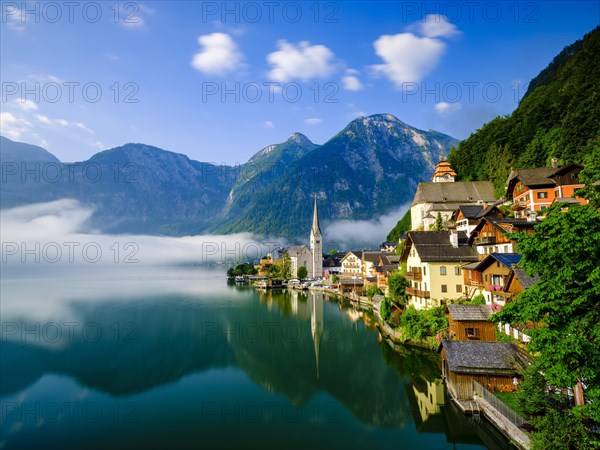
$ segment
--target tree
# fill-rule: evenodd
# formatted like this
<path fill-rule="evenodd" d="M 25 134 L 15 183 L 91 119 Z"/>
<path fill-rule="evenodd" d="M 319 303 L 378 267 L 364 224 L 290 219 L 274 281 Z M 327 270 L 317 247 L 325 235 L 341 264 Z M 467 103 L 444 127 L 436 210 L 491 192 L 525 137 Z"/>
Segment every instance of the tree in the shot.
<path fill-rule="evenodd" d="M 579 175 L 581 182 L 586 184 L 586 186 L 578 191 L 577 194 L 589 200 L 591 205 L 596 208 L 600 208 L 600 184 L 593 184 L 600 181 L 600 143 L 596 140 L 593 144 L 592 152 L 584 159 L 584 168 Z"/>
<path fill-rule="evenodd" d="M 285 252 L 282 259 L 281 274 L 282 278 L 286 279 L 286 280 L 291 278 L 291 259 L 288 252 Z"/>
<path fill-rule="evenodd" d="M 437 215 L 435 222 L 433 226 L 433 231 L 443 231 L 444 229 L 444 223 L 440 212 L 438 212 Z"/>
<path fill-rule="evenodd" d="M 301 280 L 305 279 L 307 277 L 308 273 L 308 271 L 306 267 L 304 266 L 299 266 L 297 270 L 297 277 Z"/>
<path fill-rule="evenodd" d="M 381 319 L 385 322 L 390 318 L 391 312 L 391 302 L 390 300 L 387 296 L 381 301 L 380 306 L 380 315 Z"/>
<path fill-rule="evenodd" d="M 600 422 L 600 319 L 600 212 L 590 205 L 573 204 L 564 213 L 558 204 L 548 209 L 546 219 L 535 227 L 535 234 L 512 234 L 511 238 L 516 239 L 518 251 L 523 255 L 520 265 L 531 276 L 537 273 L 539 281 L 517 296 L 516 301 L 507 304 L 502 311 L 494 315 L 494 320 L 506 323 L 535 323 L 536 327 L 527 333 L 531 336 L 530 351 L 539 353 L 536 363 L 546 382 L 553 386 L 567 388 L 575 387 L 580 379 L 586 384 L 585 396 L 588 404 L 576 407 L 571 411 L 576 415 L 584 415 Z M 540 426 L 561 423 L 549 417 L 547 421 L 540 421 Z"/>
<path fill-rule="evenodd" d="M 373 296 L 377 295 L 381 295 L 382 293 L 381 289 L 374 285 L 370 285 L 366 287 L 365 292 L 370 302 L 372 300 Z"/>
<path fill-rule="evenodd" d="M 333 256 L 337 254 L 338 252 L 338 250 L 334 248 L 332 248 L 329 253 L 330 256 Z"/>
<path fill-rule="evenodd" d="M 408 286 L 408 280 L 399 270 L 394 270 L 388 277 L 387 281 L 388 287 L 388 291 L 392 301 L 405 306 L 407 297 L 406 293 L 406 289 Z"/>
<path fill-rule="evenodd" d="M 386 240 L 392 242 L 397 242 L 400 236 L 410 230 L 412 225 L 411 222 L 411 212 L 410 207 L 405 214 L 397 223 L 387 236 Z"/>

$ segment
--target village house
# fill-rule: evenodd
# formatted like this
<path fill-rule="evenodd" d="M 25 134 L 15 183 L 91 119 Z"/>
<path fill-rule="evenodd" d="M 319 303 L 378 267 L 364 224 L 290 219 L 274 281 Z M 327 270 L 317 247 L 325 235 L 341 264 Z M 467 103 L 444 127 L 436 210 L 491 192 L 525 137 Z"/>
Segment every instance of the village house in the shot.
<path fill-rule="evenodd" d="M 515 297 L 523 291 L 532 287 L 540 279 L 538 275 L 534 276 L 528 276 L 526 272 L 517 264 L 512 265 L 503 290 L 496 294 L 503 297 L 505 303 L 516 300 Z M 502 332 L 522 342 L 526 343 L 530 342 L 531 338 L 526 332 L 534 326 L 532 323 L 520 324 L 515 324 L 501 323 L 497 325 Z"/>
<path fill-rule="evenodd" d="M 451 220 L 456 231 L 464 231 L 468 237 L 481 220 L 485 217 L 489 217 L 504 218 L 505 216 L 496 205 L 476 204 L 478 205 L 460 205 L 453 213 Z"/>
<path fill-rule="evenodd" d="M 388 290 L 388 286 L 387 284 L 388 278 L 393 271 L 399 269 L 400 255 L 390 254 L 382 254 L 376 266 L 377 285 L 387 296 Z"/>
<path fill-rule="evenodd" d="M 395 253 L 395 252 L 397 248 L 397 243 L 392 241 L 385 241 L 387 242 L 383 242 L 380 246 L 380 252 L 391 253 L 391 254 Z"/>
<path fill-rule="evenodd" d="M 455 304 L 447 304 L 449 324 L 449 338 L 452 340 L 473 341 L 496 341 L 496 327 L 494 323 L 488 320 L 492 313 L 491 308 L 487 305 Z"/>
<path fill-rule="evenodd" d="M 430 182 L 423 182 L 418 185 L 411 208 L 411 229 L 428 231 L 435 222 L 438 212 L 444 222 L 448 222 L 457 208 L 462 205 L 475 205 L 483 203 L 492 203 L 497 200 L 494 191 L 493 184 L 488 181 L 464 182 L 455 182 L 456 175 L 447 161 L 441 160 L 438 164 Z"/>
<path fill-rule="evenodd" d="M 365 282 L 365 285 L 377 285 L 377 276 L 376 267 L 379 262 L 382 253 L 373 251 L 363 251 L 361 260 L 362 264 L 362 271 L 361 276 Z"/>
<path fill-rule="evenodd" d="M 269 253 L 265 256 L 262 257 L 257 265 L 254 265 L 254 268 L 258 271 L 256 275 L 261 276 L 269 276 L 271 273 L 271 269 L 273 266 L 277 266 L 281 267 L 282 263 L 281 257 L 276 253 Z"/>
<path fill-rule="evenodd" d="M 350 251 L 341 259 L 341 273 L 344 278 L 361 278 L 363 270 L 362 269 L 362 251 Z"/>
<path fill-rule="evenodd" d="M 524 232 L 530 234 L 534 232 L 534 228 L 540 221 L 533 217 L 525 219 L 504 218 L 490 217 L 484 217 L 473 230 L 469 237 L 468 245 L 473 246 L 479 256 L 479 259 L 483 259 L 488 255 L 492 253 L 513 253 L 515 250 L 515 241 L 508 238 L 508 233 Z"/>
<path fill-rule="evenodd" d="M 528 362 L 527 356 L 519 350 L 515 344 L 504 342 L 491 342 L 444 340 L 439 348 L 442 359 L 442 374 L 446 381 L 447 388 L 453 399 L 459 402 L 473 400 L 474 390 L 473 381 L 476 381 L 489 390 L 500 390 L 512 387 L 522 379 L 522 373 Z"/>
<path fill-rule="evenodd" d="M 406 264 L 406 276 L 409 281 L 409 286 L 406 291 L 410 296 L 408 303 L 418 309 L 423 309 L 438 306 L 444 303 L 446 299 L 457 299 L 464 296 L 464 281 L 461 267 L 467 263 L 477 261 L 477 255 L 474 249 L 466 245 L 467 241 L 465 233 L 452 231 L 433 232 L 412 231 L 407 234 L 406 242 L 401 257 L 401 262 Z"/>
<path fill-rule="evenodd" d="M 505 297 L 502 292 L 507 282 L 512 266 L 518 263 L 521 259 L 521 255 L 514 253 L 491 253 L 481 261 L 463 266 L 464 282 L 467 291 L 467 298 L 472 298 L 476 295 L 483 295 L 487 305 L 494 307 L 505 304 Z"/>
<path fill-rule="evenodd" d="M 574 191 L 585 186 L 579 181 L 579 173 L 584 167 L 578 164 L 569 164 L 559 168 L 554 158 L 550 167 L 513 170 L 507 179 L 507 198 L 513 200 L 513 208 L 515 212 L 515 218 L 527 217 L 531 213 L 535 213 L 541 216 L 545 216 L 545 210 L 555 201 L 561 202 L 574 196 Z M 579 203 L 586 204 L 587 200 L 580 198 L 575 198 Z"/>
<path fill-rule="evenodd" d="M 323 265 L 324 277 L 329 278 L 327 277 L 334 276 L 341 276 L 342 270 L 341 261 L 345 254 L 338 252 L 336 254 L 324 256 Z"/>

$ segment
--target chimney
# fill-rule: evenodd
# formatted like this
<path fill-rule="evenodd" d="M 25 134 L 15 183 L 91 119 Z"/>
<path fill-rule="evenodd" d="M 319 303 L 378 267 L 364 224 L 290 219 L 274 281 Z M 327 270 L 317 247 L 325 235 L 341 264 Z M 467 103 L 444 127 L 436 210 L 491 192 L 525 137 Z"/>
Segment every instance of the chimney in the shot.
<path fill-rule="evenodd" d="M 558 167 L 557 165 L 558 161 L 557 158 L 552 158 L 551 161 L 551 167 L 556 169 Z"/>
<path fill-rule="evenodd" d="M 453 248 L 458 248 L 458 234 L 456 230 L 451 230 L 450 233 L 449 238 L 450 236 L 450 242 Z"/>
<path fill-rule="evenodd" d="M 527 222 L 531 222 L 530 223 L 538 221 L 537 220 L 537 213 L 533 211 L 530 211 L 527 218 Z"/>

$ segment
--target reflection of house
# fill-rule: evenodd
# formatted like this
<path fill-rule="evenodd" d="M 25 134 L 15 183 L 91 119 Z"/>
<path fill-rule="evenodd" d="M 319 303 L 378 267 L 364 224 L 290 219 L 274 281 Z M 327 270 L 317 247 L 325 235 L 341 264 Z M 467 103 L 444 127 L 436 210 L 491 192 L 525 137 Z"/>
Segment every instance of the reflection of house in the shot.
<path fill-rule="evenodd" d="M 447 232 L 434 232 L 412 231 L 408 234 L 401 258 L 401 262 L 406 262 L 407 268 L 406 276 L 409 280 L 409 286 L 406 291 L 410 295 L 409 304 L 418 309 L 422 309 L 441 305 L 441 299 L 457 299 L 463 297 L 463 277 L 461 267 L 465 263 L 477 261 L 477 256 L 473 248 L 466 245 L 466 237 L 465 233 Z"/>
<path fill-rule="evenodd" d="M 425 432 L 442 433 L 444 430 L 444 424 L 442 414 L 442 408 L 445 404 L 445 393 L 442 379 L 436 379 L 432 381 L 428 381 L 421 375 L 419 378 L 412 380 L 412 384 L 406 386 L 408 397 L 416 427 L 418 432 Z"/>
<path fill-rule="evenodd" d="M 495 389 L 513 385 L 514 378 L 521 379 L 522 371 L 527 363 L 527 358 L 513 343 L 501 342 L 442 341 L 440 348 L 442 359 L 442 373 L 446 380 L 448 391 L 455 400 L 473 400 L 473 380 L 477 381 L 486 388 Z"/>
<path fill-rule="evenodd" d="M 571 198 L 576 190 L 585 186 L 579 180 L 579 172 L 584 168 L 577 164 L 571 164 L 558 168 L 556 159 L 552 159 L 552 167 L 547 167 L 515 170 L 509 176 L 507 183 L 507 194 L 509 199 L 513 199 L 513 209 L 515 209 L 515 218 L 527 217 L 530 212 L 537 212 L 542 214 L 555 200 L 560 201 L 567 198 Z M 581 203 L 586 203 L 585 199 L 577 199 Z"/>
<path fill-rule="evenodd" d="M 347 278 L 358 277 L 362 277 L 362 251 L 350 251 L 342 258 L 341 263 L 342 276 Z"/>
<path fill-rule="evenodd" d="M 511 270 L 511 266 L 517 264 L 521 259 L 521 255 L 514 253 L 491 253 L 480 262 L 467 265 L 463 267 L 465 285 L 468 290 L 468 297 L 470 298 L 477 293 L 483 295 L 488 305 L 493 303 L 497 304 L 504 305 L 505 301 L 505 297 L 502 292 L 506 284 Z"/>
<path fill-rule="evenodd" d="M 454 211 L 451 219 L 457 231 L 463 231 L 469 236 L 479 222 L 485 217 L 504 217 L 504 214 L 499 210 L 497 206 L 493 205 L 478 204 L 476 205 L 461 205 Z"/>
<path fill-rule="evenodd" d="M 540 222 L 536 219 L 518 219 L 506 218 L 484 217 L 474 229 L 469 237 L 469 245 L 474 246 L 481 259 L 491 253 L 513 253 L 515 241 L 510 239 L 506 234 L 519 232 L 534 233 L 534 226 Z"/>
<path fill-rule="evenodd" d="M 491 309 L 488 305 L 454 304 L 447 305 L 449 316 L 449 328 L 450 338 L 454 340 L 459 340 L 496 341 L 496 328 L 493 322 L 488 320 L 492 313 Z"/>
<path fill-rule="evenodd" d="M 411 208 L 411 230 L 426 230 L 435 223 L 438 213 L 444 221 L 449 221 L 454 211 L 461 205 L 484 203 L 492 203 L 496 201 L 493 185 L 488 181 L 466 182 L 454 182 L 455 174 L 448 162 L 441 160 L 437 167 L 431 182 L 419 183 Z"/>

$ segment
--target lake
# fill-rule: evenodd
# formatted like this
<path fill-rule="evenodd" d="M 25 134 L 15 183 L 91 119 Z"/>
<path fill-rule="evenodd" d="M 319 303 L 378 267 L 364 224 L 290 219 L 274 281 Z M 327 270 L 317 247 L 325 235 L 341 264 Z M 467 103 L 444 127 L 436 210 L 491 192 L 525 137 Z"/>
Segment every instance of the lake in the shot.
<path fill-rule="evenodd" d="M 394 350 L 380 337 L 371 314 L 318 292 L 259 291 L 226 283 L 225 270 L 194 267 L 82 267 L 3 268 L 1 287 L 2 338 L 0 352 L 1 449 L 55 448 L 278 448 L 376 449 L 391 448 L 422 449 L 512 449 L 487 421 L 463 416 L 448 399 L 441 378 L 437 353 L 406 347 Z"/>

